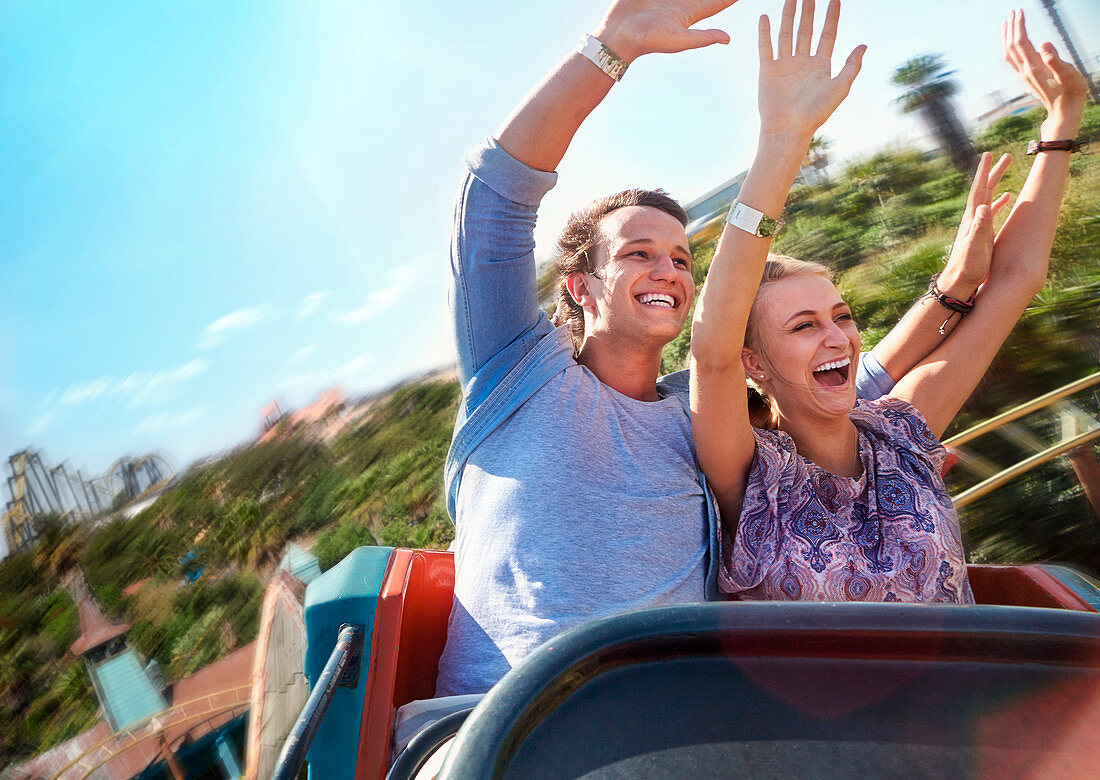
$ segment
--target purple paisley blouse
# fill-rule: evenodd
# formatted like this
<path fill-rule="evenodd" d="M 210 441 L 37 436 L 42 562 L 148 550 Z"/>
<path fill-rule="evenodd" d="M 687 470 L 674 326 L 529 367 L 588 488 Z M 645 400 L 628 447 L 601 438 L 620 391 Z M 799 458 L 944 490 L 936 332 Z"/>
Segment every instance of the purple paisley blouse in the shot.
<path fill-rule="evenodd" d="M 909 403 L 889 396 L 870 402 L 859 401 L 849 416 L 856 426 L 863 475 L 856 479 L 832 475 L 799 455 L 791 438 L 785 432 L 754 429 L 757 450 L 750 469 L 742 511 L 733 540 L 723 525 L 720 588 L 748 600 L 873 601 L 974 603 L 967 576 L 957 514 L 939 475 L 946 451 L 929 429 L 922 415 Z"/>

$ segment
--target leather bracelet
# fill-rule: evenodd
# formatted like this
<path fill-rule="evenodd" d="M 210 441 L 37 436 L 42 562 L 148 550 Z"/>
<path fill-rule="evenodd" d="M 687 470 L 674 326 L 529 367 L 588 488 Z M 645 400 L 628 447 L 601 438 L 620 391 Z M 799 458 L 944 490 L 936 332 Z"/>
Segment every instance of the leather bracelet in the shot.
<path fill-rule="evenodd" d="M 1027 155 L 1035 155 L 1041 152 L 1050 151 L 1066 151 L 1070 153 L 1078 152 L 1082 152 L 1088 147 L 1088 143 L 1075 139 L 1050 141 L 1030 140 L 1027 146 Z"/>
<path fill-rule="evenodd" d="M 970 296 L 969 300 L 965 301 L 948 296 L 939 290 L 936 283 L 940 277 L 940 273 L 935 273 L 930 280 L 928 290 L 923 297 L 931 298 L 951 312 L 945 321 L 940 325 L 938 332 L 942 335 L 947 335 L 947 327 L 957 315 L 961 317 L 973 310 L 977 291 Z"/>
<path fill-rule="evenodd" d="M 962 314 L 970 313 L 974 306 L 975 296 L 973 293 L 968 301 L 964 301 L 948 296 L 938 289 L 937 282 L 941 273 L 936 273 L 931 278 L 926 296 L 931 298 L 949 310 Z"/>

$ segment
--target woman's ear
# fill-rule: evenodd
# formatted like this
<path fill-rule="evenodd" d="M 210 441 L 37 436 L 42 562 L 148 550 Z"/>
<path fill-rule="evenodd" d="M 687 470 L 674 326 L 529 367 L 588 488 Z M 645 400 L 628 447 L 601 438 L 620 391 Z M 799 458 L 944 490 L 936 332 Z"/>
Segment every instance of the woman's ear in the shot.
<path fill-rule="evenodd" d="M 765 381 L 768 377 L 767 371 L 760 357 L 756 351 L 750 348 L 746 347 L 742 350 L 741 357 L 743 365 L 746 372 L 750 377 L 758 382 Z"/>
<path fill-rule="evenodd" d="M 566 288 L 574 302 L 586 309 L 594 305 L 593 297 L 588 285 L 588 275 L 582 272 L 578 272 L 568 276 L 566 280 Z"/>

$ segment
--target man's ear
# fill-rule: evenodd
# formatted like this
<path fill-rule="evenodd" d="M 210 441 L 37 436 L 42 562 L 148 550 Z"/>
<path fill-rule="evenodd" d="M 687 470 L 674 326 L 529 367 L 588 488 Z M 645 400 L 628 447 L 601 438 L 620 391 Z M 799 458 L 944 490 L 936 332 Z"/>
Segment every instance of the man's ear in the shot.
<path fill-rule="evenodd" d="M 588 274 L 582 272 L 578 272 L 568 276 L 566 280 L 566 288 L 572 298 L 577 304 L 586 309 L 594 306 L 593 296 L 589 288 Z"/>
<path fill-rule="evenodd" d="M 767 370 L 764 365 L 758 353 L 750 348 L 746 347 L 742 349 L 741 357 L 743 366 L 747 374 L 755 380 L 760 381 L 764 380 L 768 378 Z"/>

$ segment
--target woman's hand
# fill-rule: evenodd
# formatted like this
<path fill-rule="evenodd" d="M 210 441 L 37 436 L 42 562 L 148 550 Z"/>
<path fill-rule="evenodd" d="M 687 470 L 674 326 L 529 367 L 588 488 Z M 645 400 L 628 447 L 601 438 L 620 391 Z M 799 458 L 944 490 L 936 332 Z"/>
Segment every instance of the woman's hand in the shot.
<path fill-rule="evenodd" d="M 1047 117 L 1041 127 L 1041 140 L 1048 141 L 1074 139 L 1078 130 L 1087 94 L 1086 83 L 1081 74 L 1069 64 L 1060 59 L 1054 46 L 1048 42 L 1042 43 L 1037 52 L 1027 35 L 1023 10 L 1014 10 L 1002 27 L 1005 60 L 1024 80 L 1046 109 Z"/>
<path fill-rule="evenodd" d="M 650 53 L 673 53 L 715 44 L 728 44 L 730 39 L 725 32 L 715 29 L 693 30 L 690 26 L 731 6 L 737 0 L 616 0 L 610 7 L 594 35 L 617 55 L 629 63 L 638 57 Z"/>
<path fill-rule="evenodd" d="M 1011 193 L 1004 193 L 994 200 L 993 195 L 1012 158 L 1008 154 L 1003 155 L 993 167 L 990 153 L 982 153 L 964 212 L 948 262 L 937 284 L 940 291 L 950 296 L 964 300 L 970 297 L 985 280 L 989 270 L 993 246 L 993 220 L 1011 198 Z"/>
<path fill-rule="evenodd" d="M 847 95 L 860 68 L 866 45 L 856 46 L 835 78 L 831 76 L 831 61 L 840 11 L 840 0 L 830 0 L 816 53 L 811 54 L 814 10 L 814 0 L 804 0 L 797 32 L 794 28 L 796 0 L 786 0 L 783 7 L 776 51 L 773 55 L 770 20 L 765 14 L 759 18 L 760 81 L 759 88 L 759 105 L 762 136 L 778 134 L 794 136 L 807 142 Z"/>

